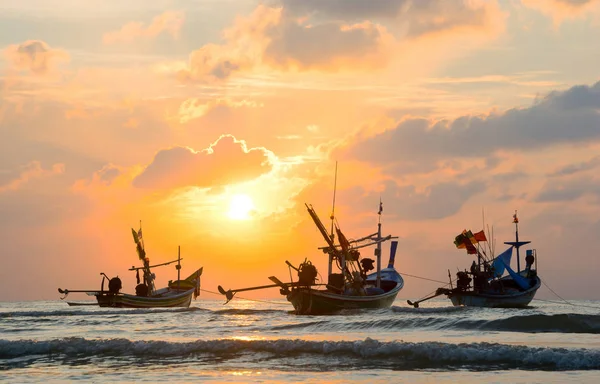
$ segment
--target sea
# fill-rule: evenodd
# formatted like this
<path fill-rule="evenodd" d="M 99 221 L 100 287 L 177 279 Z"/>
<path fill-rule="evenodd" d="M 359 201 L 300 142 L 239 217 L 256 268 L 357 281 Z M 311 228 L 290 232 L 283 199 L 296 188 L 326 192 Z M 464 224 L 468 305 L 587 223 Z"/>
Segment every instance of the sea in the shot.
<path fill-rule="evenodd" d="M 65 301 L 0 302 L 0 381 L 13 383 L 90 382 L 136 382 L 315 383 L 444 383 L 449 382 L 472 383 L 600 383 L 600 301 L 534 301 L 526 309 L 492 309 L 452 307 L 448 299 L 432 300 L 415 309 L 399 298 L 390 309 L 345 311 L 330 316 L 296 316 L 286 300 L 263 300 L 253 301 L 237 298 L 225 305 L 222 299 L 199 298 L 189 308 L 169 309 L 116 309 L 91 306 L 68 306 Z"/>

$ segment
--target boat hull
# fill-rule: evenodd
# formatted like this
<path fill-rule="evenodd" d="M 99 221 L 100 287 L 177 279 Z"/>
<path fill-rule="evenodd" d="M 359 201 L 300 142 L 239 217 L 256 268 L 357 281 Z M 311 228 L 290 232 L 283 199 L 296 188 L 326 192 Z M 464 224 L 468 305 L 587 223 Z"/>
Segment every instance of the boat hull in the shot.
<path fill-rule="evenodd" d="M 371 309 L 390 308 L 404 284 L 402 277 L 395 271 L 387 271 L 386 277 L 391 278 L 388 282 L 392 281 L 396 283 L 395 287 L 387 292 L 378 295 L 364 296 L 354 296 L 339 294 L 333 292 L 308 288 L 294 288 L 291 293 L 287 295 L 287 299 L 291 302 L 295 310 L 296 314 L 305 315 L 318 315 L 331 314 L 341 310 L 352 309 Z M 371 276 L 369 276 L 367 281 L 371 281 Z"/>
<path fill-rule="evenodd" d="M 452 292 L 447 295 L 455 307 L 456 306 L 483 307 L 492 308 L 520 308 L 527 307 L 533 299 L 540 286 L 541 280 L 537 277 L 535 277 L 536 281 L 535 285 L 531 288 L 527 290 L 510 294 L 496 294 L 476 293 L 471 291 L 467 292 Z"/>
<path fill-rule="evenodd" d="M 97 299 L 99 307 L 135 308 L 159 308 L 182 307 L 186 308 L 189 307 L 194 293 L 194 288 L 183 292 L 173 292 L 170 294 L 164 294 L 159 296 L 149 297 L 145 297 L 127 294 L 109 295 L 110 294 L 97 295 Z"/>

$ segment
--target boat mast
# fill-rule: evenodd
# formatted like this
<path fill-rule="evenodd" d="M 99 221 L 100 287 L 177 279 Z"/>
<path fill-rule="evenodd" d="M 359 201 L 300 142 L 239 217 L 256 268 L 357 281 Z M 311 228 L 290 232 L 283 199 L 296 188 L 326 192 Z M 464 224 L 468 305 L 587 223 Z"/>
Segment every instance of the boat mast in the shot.
<path fill-rule="evenodd" d="M 518 245 L 519 243 L 518 222 L 517 211 L 515 209 L 515 213 L 513 217 L 513 222 L 515 225 L 515 241 Z M 520 266 L 520 246 L 516 246 L 517 256 L 517 269 L 518 269 L 517 273 L 521 273 Z"/>
<path fill-rule="evenodd" d="M 141 245 L 143 252 L 144 256 L 142 262 L 143 262 L 144 278 L 145 282 L 149 289 L 149 295 L 153 295 L 155 290 L 154 283 L 154 279 L 151 272 L 149 260 L 146 256 L 144 238 L 144 236 L 141 236 Z M 139 232 L 142 233 L 142 221 L 140 220 Z"/>
<path fill-rule="evenodd" d="M 180 288 L 180 274 L 181 266 L 180 262 L 181 258 L 180 255 L 180 246 L 178 246 L 178 263 L 176 267 L 177 271 L 178 274 L 176 275 L 178 276 L 177 281 L 177 290 L 181 289 Z"/>
<path fill-rule="evenodd" d="M 335 208 L 336 189 L 337 185 L 337 160 L 335 164 L 334 188 L 333 194 L 332 211 L 330 218 L 331 220 L 331 229 L 330 234 L 331 242 L 334 243 L 334 230 Z M 329 255 L 328 275 L 329 277 L 332 273 L 333 253 L 330 252 Z M 345 277 L 345 262 L 344 264 L 342 259 L 342 272 Z"/>
<path fill-rule="evenodd" d="M 515 213 L 513 216 L 513 222 L 515 225 L 515 241 L 513 242 L 504 242 L 504 244 L 511 245 L 515 247 L 516 248 L 517 256 L 517 273 L 521 273 L 520 264 L 520 247 L 522 246 L 530 243 L 530 241 L 519 241 L 518 223 L 519 221 L 517 216 L 517 212 L 515 209 Z"/>
<path fill-rule="evenodd" d="M 377 243 L 377 247 L 375 253 L 376 253 L 377 263 L 377 274 L 376 285 L 379 289 L 381 285 L 381 238 L 382 240 L 381 233 L 381 221 L 382 205 L 381 196 L 380 198 L 380 202 L 378 214 L 378 222 Z"/>

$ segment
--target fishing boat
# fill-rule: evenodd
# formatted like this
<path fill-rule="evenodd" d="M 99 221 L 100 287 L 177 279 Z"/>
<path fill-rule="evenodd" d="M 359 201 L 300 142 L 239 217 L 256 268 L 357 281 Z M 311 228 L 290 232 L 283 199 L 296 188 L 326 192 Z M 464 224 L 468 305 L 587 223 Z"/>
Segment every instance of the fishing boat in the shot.
<path fill-rule="evenodd" d="M 150 261 L 146 254 L 142 234 L 141 226 L 138 231 L 132 230 L 138 256 L 144 266 L 130 268 L 129 271 L 135 271 L 137 283 L 134 294 L 121 293 L 122 283 L 119 277 L 110 278 L 102 272 L 101 290 L 79 290 L 57 289 L 64 296 L 60 298 L 65 299 L 69 293 L 82 293 L 96 297 L 97 305 L 101 307 L 146 308 L 189 307 L 193 296 L 194 300 L 199 296 L 200 288 L 200 278 L 203 271 L 203 267 L 197 270 L 185 279 L 180 280 L 181 264 L 180 246 L 178 250 L 178 259 L 155 265 L 150 265 Z M 167 287 L 155 289 L 155 275 L 150 269 L 176 263 L 177 275 L 177 281 L 169 281 Z M 69 305 L 82 305 L 82 303 L 74 302 L 68 302 Z M 140 281 L 140 271 L 143 271 L 143 281 Z M 108 281 L 108 289 L 104 289 L 106 281 Z"/>
<path fill-rule="evenodd" d="M 437 289 L 434 295 L 422 299 L 414 302 L 408 300 L 408 304 L 417 307 L 422 302 L 441 295 L 446 295 L 455 306 L 514 308 L 520 308 L 527 307 L 534 297 L 542 282 L 537 273 L 537 253 L 535 249 L 527 249 L 525 260 L 526 264 L 524 269 L 521 269 L 520 254 L 520 248 L 525 245 L 530 244 L 530 241 L 519 241 L 519 221 L 516 210 L 512 220 L 515 225 L 515 241 L 503 242 L 510 247 L 495 257 L 488 257 L 483 244 L 487 244 L 490 255 L 494 252 L 488 242 L 484 231 L 473 233 L 465 230 L 455 238 L 454 244 L 460 249 L 466 249 L 468 254 L 477 255 L 477 262 L 473 261 L 469 271 L 465 270 L 457 272 L 454 287 L 449 270 L 448 274 L 450 279 L 449 288 L 443 287 Z M 510 265 L 513 252 L 516 248 L 517 271 L 513 270 Z"/>
<path fill-rule="evenodd" d="M 279 287 L 281 293 L 293 305 L 296 315 L 315 315 L 330 314 L 346 309 L 362 309 L 389 308 L 404 285 L 403 277 L 394 269 L 395 254 L 397 249 L 397 237 L 382 236 L 381 223 L 382 203 L 380 202 L 378 227 L 377 232 L 355 240 L 348 240 L 336 223 L 335 228 L 339 244 L 335 244 L 334 223 L 334 215 L 332 214 L 332 229 L 329 233 L 311 205 L 305 204 L 307 210 L 328 245 L 320 248 L 329 258 L 327 283 L 317 282 L 318 271 L 314 265 L 307 259 L 297 267 L 286 261 L 289 269 L 297 272 L 298 280 L 286 283 L 273 276 L 268 278 L 275 284 L 256 287 L 228 290 L 218 287 L 220 293 L 226 296 L 228 302 L 239 292 L 259 289 Z M 381 269 L 381 244 L 391 240 L 389 261 L 386 268 Z M 359 249 L 375 245 L 376 267 L 374 259 L 361 257 Z M 334 264 L 337 270 L 334 274 Z"/>

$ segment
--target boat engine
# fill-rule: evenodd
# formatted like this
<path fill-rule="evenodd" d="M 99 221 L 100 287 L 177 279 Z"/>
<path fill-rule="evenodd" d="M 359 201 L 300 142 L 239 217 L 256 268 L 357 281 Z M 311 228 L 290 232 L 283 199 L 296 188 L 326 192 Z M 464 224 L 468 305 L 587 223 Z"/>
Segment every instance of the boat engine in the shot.
<path fill-rule="evenodd" d="M 364 258 L 360 260 L 360 262 L 362 266 L 363 271 L 366 273 L 374 269 L 374 260 L 369 258 Z"/>
<path fill-rule="evenodd" d="M 317 270 L 315 266 L 309 261 L 304 261 L 306 262 L 301 263 L 298 269 L 298 283 L 301 285 L 314 285 L 316 280 L 317 274 Z"/>
<path fill-rule="evenodd" d="M 136 293 L 137 296 L 146 297 L 148 296 L 148 293 L 149 289 L 147 285 L 142 283 L 143 284 L 138 284 L 135 289 Z"/>
<path fill-rule="evenodd" d="M 109 287 L 109 293 L 117 295 L 122 288 L 122 283 L 119 277 L 114 277 L 109 280 L 108 289 Z"/>

